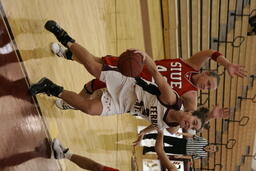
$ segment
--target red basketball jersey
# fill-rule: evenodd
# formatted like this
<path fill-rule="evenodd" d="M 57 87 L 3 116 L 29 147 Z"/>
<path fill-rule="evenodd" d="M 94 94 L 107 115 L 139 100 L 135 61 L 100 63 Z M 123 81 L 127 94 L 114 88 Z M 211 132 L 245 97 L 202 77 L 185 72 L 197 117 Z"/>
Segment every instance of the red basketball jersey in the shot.
<path fill-rule="evenodd" d="M 199 73 L 199 71 L 194 69 L 183 61 L 180 57 L 175 59 L 166 59 L 155 61 L 156 64 L 159 72 L 167 79 L 167 81 L 173 89 L 175 91 L 181 96 L 185 93 L 192 90 L 192 91 L 196 91 L 199 89 L 192 84 L 191 79 L 192 74 Z M 118 57 L 111 56 L 107 56 L 102 58 L 103 62 L 109 65 L 115 66 L 117 65 Z M 149 81 L 153 81 L 153 79 L 151 75 L 145 66 L 143 69 L 142 73 L 139 75 L 143 78 Z M 96 80 L 95 84 L 96 87 L 100 87 L 100 83 L 96 83 L 98 82 Z M 96 85 L 99 84 L 98 86 Z"/>
<path fill-rule="evenodd" d="M 197 91 L 197 87 L 191 82 L 191 78 L 192 74 L 199 73 L 199 71 L 194 69 L 183 61 L 180 57 L 175 59 L 167 59 L 155 61 L 158 71 L 165 77 L 172 88 L 175 91 L 181 96 L 185 93 L 192 90 Z M 152 77 L 145 67 L 145 68 L 141 74 L 142 77 L 150 81 L 153 81 Z"/>

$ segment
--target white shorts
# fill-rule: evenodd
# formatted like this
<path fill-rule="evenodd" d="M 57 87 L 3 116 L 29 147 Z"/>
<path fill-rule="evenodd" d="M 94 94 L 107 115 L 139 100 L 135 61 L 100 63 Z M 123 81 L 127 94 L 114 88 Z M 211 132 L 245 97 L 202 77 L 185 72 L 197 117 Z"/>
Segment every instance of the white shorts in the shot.
<path fill-rule="evenodd" d="M 107 88 L 103 93 L 101 100 L 103 106 L 103 110 L 101 114 L 102 116 L 117 114 L 121 114 L 129 112 L 132 107 L 135 103 L 137 98 L 136 99 L 135 89 L 136 81 L 135 79 L 131 77 L 127 77 L 121 74 L 120 72 L 111 70 L 105 70 L 107 71 L 102 71 L 100 76 L 100 80 L 106 83 Z"/>

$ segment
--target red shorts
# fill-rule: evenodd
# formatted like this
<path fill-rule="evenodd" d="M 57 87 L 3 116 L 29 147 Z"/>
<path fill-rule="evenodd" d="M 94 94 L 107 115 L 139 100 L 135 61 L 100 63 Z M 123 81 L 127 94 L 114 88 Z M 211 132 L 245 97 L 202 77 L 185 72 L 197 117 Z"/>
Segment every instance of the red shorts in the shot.
<path fill-rule="evenodd" d="M 103 171 L 120 171 L 117 169 L 112 168 L 105 166 L 104 166 Z"/>
<path fill-rule="evenodd" d="M 118 61 L 119 57 L 108 55 L 104 57 L 102 57 L 102 59 L 103 63 L 109 65 L 113 66 L 117 66 Z M 106 87 L 105 83 L 97 79 L 94 79 L 92 82 L 92 91 L 94 91 L 102 88 L 106 88 Z M 140 74 L 140 78 L 141 77 L 149 81 L 152 81 L 152 77 L 150 73 L 149 72 L 146 67 L 144 67 L 142 73 Z"/>

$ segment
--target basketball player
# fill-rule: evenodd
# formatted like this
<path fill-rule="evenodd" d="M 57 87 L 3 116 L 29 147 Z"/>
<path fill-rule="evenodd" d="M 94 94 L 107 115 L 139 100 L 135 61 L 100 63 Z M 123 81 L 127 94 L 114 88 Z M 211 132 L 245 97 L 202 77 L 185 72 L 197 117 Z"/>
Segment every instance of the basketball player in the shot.
<path fill-rule="evenodd" d="M 176 93 L 172 89 L 161 74 L 157 71 L 157 67 L 153 61 L 145 52 L 137 51 L 139 53 L 143 56 L 145 64 L 147 67 L 149 72 L 153 77 L 158 87 L 149 84 L 145 81 L 139 78 L 133 78 L 124 76 L 114 68 L 108 65 L 95 62 L 94 57 L 84 48 L 78 44 L 61 28 L 55 22 L 51 21 L 48 24 L 49 29 L 63 45 L 67 46 L 83 64 L 89 73 L 107 84 L 107 88 L 100 98 L 92 99 L 87 99 L 73 92 L 65 90 L 62 87 L 55 84 L 47 78 L 43 78 L 37 83 L 31 86 L 29 91 L 33 95 L 44 93 L 61 98 L 76 108 L 90 115 L 98 115 L 105 116 L 115 114 L 130 113 L 139 115 L 150 121 L 152 125 L 156 126 L 161 129 L 180 125 L 181 128 L 188 129 L 193 129 L 197 130 L 201 128 L 206 120 L 205 117 L 209 110 L 204 108 L 193 112 L 188 112 L 180 111 L 182 101 Z M 152 86 L 154 91 L 152 94 Z M 151 87 L 150 91 L 148 87 Z"/>
<path fill-rule="evenodd" d="M 211 112 L 207 115 L 210 116 L 213 118 L 225 118 L 229 116 L 230 114 L 230 110 L 227 108 L 223 108 L 219 105 L 217 105 L 210 111 Z M 149 126 L 143 129 L 139 132 L 137 140 L 133 142 L 133 145 L 139 145 L 142 139 L 144 139 L 145 134 L 146 135 L 149 136 L 153 134 L 147 134 L 149 133 L 156 129 L 154 126 L 155 125 L 149 125 Z M 175 133 L 178 134 L 177 131 L 179 130 L 180 126 L 175 126 L 167 128 L 167 131 L 173 134 Z M 192 134 L 194 135 L 196 131 L 194 130 L 187 130 L 194 133 Z M 207 124 L 209 119 L 206 115 L 205 118 L 207 122 Z M 202 107 L 200 110 L 204 110 Z M 186 134 L 184 135 L 188 135 L 190 134 Z M 207 110 L 209 109 L 204 109 Z M 202 112 L 205 113 L 207 112 Z M 192 135 L 191 133 L 190 135 Z M 153 135 L 154 137 L 154 134 Z"/>
<path fill-rule="evenodd" d="M 190 58 L 185 60 L 180 58 L 172 59 L 167 59 L 155 61 L 159 72 L 164 76 L 169 84 L 173 89 L 183 100 L 184 109 L 188 111 L 192 111 L 197 109 L 197 90 L 216 89 L 220 79 L 218 75 L 214 72 L 210 71 L 205 71 L 200 73 L 200 70 L 206 62 L 210 59 L 214 60 L 219 64 L 225 67 L 231 77 L 235 76 L 244 77 L 246 76 L 246 71 L 243 66 L 237 64 L 233 64 L 228 61 L 222 54 L 217 51 L 211 50 L 206 50 L 197 53 Z M 105 87 L 105 84 L 97 79 L 94 79 L 86 84 L 80 93 L 80 94 L 88 98 L 88 94 L 92 94 L 94 91 Z M 54 42 L 51 46 L 52 51 L 57 55 L 63 57 L 67 59 L 74 60 L 81 63 L 78 59 L 69 49 L 65 49 L 60 45 Z M 96 57 L 93 59 L 97 62 L 115 66 L 117 65 L 118 57 L 110 56 L 109 55 L 101 58 Z M 73 107 L 67 104 L 61 100 L 57 100 L 56 103 L 57 107 L 64 110 L 67 109 L 74 109 Z M 144 68 L 140 76 L 144 79 L 149 81 L 153 80 L 151 76 L 146 68 Z"/>

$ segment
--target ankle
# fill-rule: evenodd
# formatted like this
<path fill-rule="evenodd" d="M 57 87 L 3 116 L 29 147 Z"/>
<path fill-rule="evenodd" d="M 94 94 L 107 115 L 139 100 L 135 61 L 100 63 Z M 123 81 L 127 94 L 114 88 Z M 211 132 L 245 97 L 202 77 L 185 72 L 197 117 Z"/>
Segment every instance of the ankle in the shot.
<path fill-rule="evenodd" d="M 73 154 L 72 153 L 68 151 L 68 153 L 67 151 L 64 155 L 65 158 L 70 160 Z"/>
<path fill-rule="evenodd" d="M 67 42 L 67 47 L 70 48 L 71 48 L 71 46 L 76 42 L 69 42 L 71 41 Z"/>

